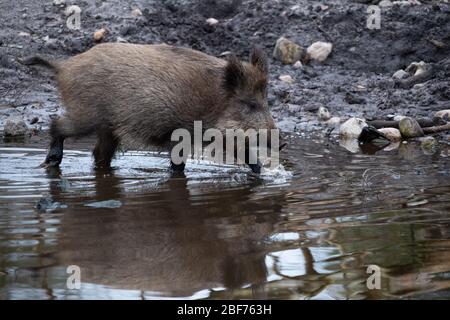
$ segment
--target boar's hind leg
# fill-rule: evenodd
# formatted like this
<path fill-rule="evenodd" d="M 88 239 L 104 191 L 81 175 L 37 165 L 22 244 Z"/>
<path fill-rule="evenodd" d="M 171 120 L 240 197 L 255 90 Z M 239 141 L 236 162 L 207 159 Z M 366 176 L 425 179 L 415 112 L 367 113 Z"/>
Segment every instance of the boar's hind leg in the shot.
<path fill-rule="evenodd" d="M 97 131 L 97 142 L 93 153 L 95 161 L 95 166 L 98 170 L 103 168 L 106 169 L 110 168 L 111 161 L 117 149 L 119 143 L 119 139 L 114 135 L 113 131 L 109 128 L 103 128 Z"/>
<path fill-rule="evenodd" d="M 59 122 L 62 120 L 53 120 L 50 127 L 50 132 L 51 140 L 48 153 L 44 162 L 41 166 L 46 167 L 57 167 L 61 163 L 63 156 L 63 146 L 65 137 L 59 128 L 60 127 Z"/>

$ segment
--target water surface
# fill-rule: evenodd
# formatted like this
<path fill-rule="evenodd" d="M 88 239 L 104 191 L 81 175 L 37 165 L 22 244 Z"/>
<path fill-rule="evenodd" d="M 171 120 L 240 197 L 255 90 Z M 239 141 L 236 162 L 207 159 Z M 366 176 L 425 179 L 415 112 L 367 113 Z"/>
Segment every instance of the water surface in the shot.
<path fill-rule="evenodd" d="M 450 148 L 443 144 L 434 152 L 423 151 L 418 144 L 409 143 L 389 151 L 379 151 L 375 154 L 353 153 L 328 140 L 309 140 L 292 137 L 283 157 L 283 167 L 259 178 L 252 176 L 246 168 L 235 166 L 225 167 L 196 162 L 189 163 L 185 175 L 171 176 L 167 170 L 168 158 L 154 153 L 130 152 L 118 154 L 113 172 L 96 172 L 92 169 L 91 144 L 83 141 L 68 143 L 60 170 L 47 171 L 38 167 L 45 155 L 45 142 L 0 142 L 0 299 L 129 299 L 192 298 L 345 299 L 450 298 Z M 70 264 L 81 268 L 81 290 L 69 290 L 66 285 Z M 377 265 L 381 272 L 381 289 L 367 289 L 368 265 Z"/>

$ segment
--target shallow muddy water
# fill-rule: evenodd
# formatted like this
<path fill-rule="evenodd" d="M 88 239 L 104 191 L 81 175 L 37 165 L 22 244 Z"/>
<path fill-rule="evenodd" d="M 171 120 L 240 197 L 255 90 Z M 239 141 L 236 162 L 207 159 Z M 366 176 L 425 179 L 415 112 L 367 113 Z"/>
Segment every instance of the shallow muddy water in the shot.
<path fill-rule="evenodd" d="M 170 176 L 167 169 L 168 159 L 154 153 L 131 152 L 120 154 L 114 162 L 115 170 L 109 173 L 93 172 L 89 142 L 67 144 L 61 170 L 47 171 L 38 167 L 45 155 L 45 142 L 0 142 L 0 299 L 106 299 L 203 298 L 344 299 L 450 298 L 450 148 L 443 145 L 431 155 L 412 142 L 390 151 L 379 151 L 375 154 L 352 153 L 332 142 L 292 138 L 283 157 L 283 167 L 257 178 L 249 174 L 247 168 L 213 166 L 196 162 L 188 164 L 185 176 Z M 367 284 L 367 269 L 370 264 L 380 268 L 381 289 L 368 289 Z M 81 288 L 72 290 L 67 288 L 68 266 L 80 266 Z"/>

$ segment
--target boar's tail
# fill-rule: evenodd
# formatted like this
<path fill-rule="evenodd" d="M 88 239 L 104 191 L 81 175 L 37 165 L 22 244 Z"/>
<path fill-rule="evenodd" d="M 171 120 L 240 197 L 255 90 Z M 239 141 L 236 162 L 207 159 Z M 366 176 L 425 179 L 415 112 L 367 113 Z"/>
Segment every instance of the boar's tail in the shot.
<path fill-rule="evenodd" d="M 54 70 L 57 70 L 58 65 L 57 62 L 53 61 L 50 61 L 42 57 L 38 56 L 30 56 L 32 57 L 23 58 L 19 58 L 18 60 L 21 64 L 29 66 L 30 65 L 41 65 Z"/>

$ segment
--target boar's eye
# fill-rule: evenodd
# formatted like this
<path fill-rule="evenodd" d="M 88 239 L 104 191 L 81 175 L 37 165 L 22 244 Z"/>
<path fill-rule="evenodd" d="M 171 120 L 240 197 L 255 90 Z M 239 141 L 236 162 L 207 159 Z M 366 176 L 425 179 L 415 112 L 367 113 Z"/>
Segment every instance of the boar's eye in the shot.
<path fill-rule="evenodd" d="M 251 110 L 253 111 L 258 109 L 260 108 L 260 104 L 258 102 L 254 101 L 250 101 L 246 103 L 248 104 L 247 105 L 250 109 Z"/>

